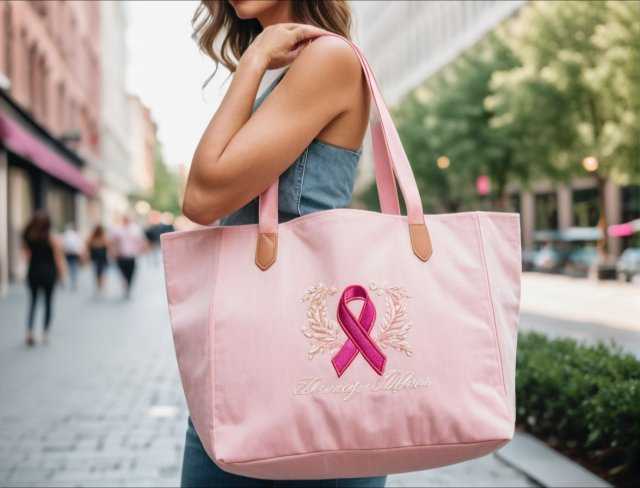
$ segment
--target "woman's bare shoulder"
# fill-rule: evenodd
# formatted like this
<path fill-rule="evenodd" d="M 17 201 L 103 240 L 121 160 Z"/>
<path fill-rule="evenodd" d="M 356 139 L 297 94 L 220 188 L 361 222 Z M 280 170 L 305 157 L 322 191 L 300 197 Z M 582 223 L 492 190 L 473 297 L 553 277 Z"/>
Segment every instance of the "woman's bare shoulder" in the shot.
<path fill-rule="evenodd" d="M 317 82 L 325 83 L 330 85 L 334 84 L 356 83 L 360 80 L 361 68 L 359 59 L 355 51 L 347 42 L 334 36 L 322 36 L 312 40 L 304 48 L 290 67 L 289 71 L 296 74 L 303 74 Z"/>

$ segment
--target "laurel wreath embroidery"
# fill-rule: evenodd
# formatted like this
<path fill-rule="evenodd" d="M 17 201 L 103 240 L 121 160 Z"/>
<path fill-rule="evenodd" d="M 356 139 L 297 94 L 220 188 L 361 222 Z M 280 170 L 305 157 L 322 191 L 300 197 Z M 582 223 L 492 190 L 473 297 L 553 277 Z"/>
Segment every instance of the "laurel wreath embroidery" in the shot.
<path fill-rule="evenodd" d="M 313 359 L 316 354 L 321 354 L 337 350 L 341 345 L 341 339 L 339 335 L 340 328 L 337 321 L 328 319 L 326 303 L 327 297 L 337 293 L 336 287 L 328 287 L 321 283 L 308 289 L 304 294 L 302 300 L 309 303 L 309 307 L 307 313 L 307 322 L 302 331 L 305 336 L 310 340 L 311 346 L 307 354 L 309 359 Z"/>
<path fill-rule="evenodd" d="M 307 321 L 301 330 L 310 343 L 310 348 L 307 354 L 308 358 L 312 359 L 317 355 L 337 351 L 345 343 L 338 322 L 327 317 L 327 297 L 337 294 L 337 289 L 320 283 L 306 290 L 301 301 L 308 302 Z M 394 286 L 384 287 L 371 282 L 369 289 L 378 296 L 384 296 L 385 302 L 385 312 L 376 337 L 376 342 L 383 348 L 390 348 L 398 351 L 409 357 L 413 352 L 407 340 L 407 336 L 412 326 L 408 317 L 406 301 L 410 297 L 403 288 Z"/>
<path fill-rule="evenodd" d="M 375 283 L 371 283 L 369 287 L 372 292 L 379 296 L 383 295 L 385 298 L 385 309 L 384 320 L 380 327 L 377 337 L 377 342 L 383 349 L 389 347 L 401 352 L 410 357 L 413 352 L 407 341 L 407 336 L 412 326 L 408 317 L 406 301 L 409 297 L 406 291 L 400 287 L 379 287 Z"/>

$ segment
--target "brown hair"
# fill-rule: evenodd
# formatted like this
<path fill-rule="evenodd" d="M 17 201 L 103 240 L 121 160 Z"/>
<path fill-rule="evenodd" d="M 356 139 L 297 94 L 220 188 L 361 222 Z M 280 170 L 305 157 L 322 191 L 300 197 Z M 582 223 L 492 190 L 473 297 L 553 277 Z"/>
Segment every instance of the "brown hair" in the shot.
<path fill-rule="evenodd" d="M 47 213 L 42 210 L 37 210 L 26 227 L 23 234 L 23 240 L 25 244 L 48 243 L 50 239 L 51 220 Z"/>
<path fill-rule="evenodd" d="M 221 62 L 230 72 L 234 72 L 237 66 L 237 61 L 252 42 L 262 30 L 262 26 L 257 19 L 242 19 L 237 16 L 234 9 L 227 0 L 202 0 L 193 15 L 192 23 L 194 30 L 193 36 L 201 51 L 213 59 L 216 65 L 215 72 Z M 309 0 L 301 1 L 291 0 L 293 18 L 295 22 L 313 25 L 341 35 L 350 39 L 351 17 L 350 7 L 345 0 Z M 218 52 L 214 46 L 218 36 L 222 31 L 224 36 Z"/>
<path fill-rule="evenodd" d="M 89 240 L 92 245 L 95 241 L 99 240 L 103 240 L 105 237 L 104 227 L 99 224 L 94 227 L 94 229 L 92 232 Z"/>

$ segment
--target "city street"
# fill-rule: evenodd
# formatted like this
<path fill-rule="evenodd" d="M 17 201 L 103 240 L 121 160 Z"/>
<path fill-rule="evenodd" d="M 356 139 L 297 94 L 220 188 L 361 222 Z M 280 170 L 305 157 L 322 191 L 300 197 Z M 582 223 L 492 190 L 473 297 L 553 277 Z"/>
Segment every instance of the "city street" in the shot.
<path fill-rule="evenodd" d="M 160 269 L 149 268 L 141 273 L 131 302 L 120 300 L 115 272 L 108 277 L 111 285 L 107 298 L 93 299 L 89 274 L 82 276 L 83 289 L 75 293 L 65 290 L 58 292 L 50 345 L 27 349 L 23 342 L 26 292 L 20 287 L 14 287 L 0 303 L 0 376 L 0 485 L 113 485 L 175 486 L 179 476 L 186 412 L 172 349 Z"/>
<path fill-rule="evenodd" d="M 521 317 L 520 330 L 535 330 L 553 337 L 569 337 L 589 343 L 600 341 L 608 342 L 613 341 L 627 351 L 640 357 L 640 287 L 626 283 L 606 281 L 602 282 L 565 276 L 536 273 L 524 273 L 522 281 Z"/>
<path fill-rule="evenodd" d="M 29 350 L 23 344 L 25 303 L 26 295 L 22 286 L 13 287 L 8 296 L 0 300 L 0 467 L 0 484 L 12 486 L 176 486 L 179 482 L 182 448 L 187 414 L 179 382 L 166 310 L 162 272 L 147 261 L 138 277 L 132 300 L 128 302 L 120 299 L 117 278 L 112 270 L 109 277 L 110 287 L 107 298 L 93 299 L 88 273 L 82 276 L 83 289 L 75 293 L 63 289 L 58 294 L 50 344 Z M 389 477 L 388 486 L 536 486 L 531 480 L 496 457 L 491 455 L 478 460 L 429 471 Z"/>

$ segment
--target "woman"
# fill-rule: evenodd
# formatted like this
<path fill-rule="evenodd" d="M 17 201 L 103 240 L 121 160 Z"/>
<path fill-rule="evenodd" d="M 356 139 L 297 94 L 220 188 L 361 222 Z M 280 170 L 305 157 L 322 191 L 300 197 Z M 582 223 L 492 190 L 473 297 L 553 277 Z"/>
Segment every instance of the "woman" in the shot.
<path fill-rule="evenodd" d="M 111 238 L 111 249 L 117 265 L 122 277 L 124 292 L 124 298 L 128 300 L 131 296 L 131 291 L 136 268 L 136 263 L 138 255 L 146 249 L 147 245 L 144 235 L 141 229 L 128 215 L 124 215 L 120 226 L 113 230 Z"/>
<path fill-rule="evenodd" d="M 68 223 L 62 237 L 63 248 L 66 259 L 69 276 L 72 291 L 77 289 L 77 283 L 78 269 L 80 265 L 80 259 L 83 253 L 82 241 L 73 223 Z"/>
<path fill-rule="evenodd" d="M 225 2 L 203 1 L 194 16 L 195 33 L 201 49 L 217 63 L 222 63 L 235 74 L 224 98 L 201 138 L 193 158 L 184 197 L 183 210 L 187 217 L 200 224 L 208 224 L 221 218 L 221 225 L 256 223 L 258 212 L 256 197 L 279 177 L 279 217 L 281 222 L 315 211 L 347 206 L 350 202 L 356 169 L 369 116 L 369 92 L 357 55 L 347 43 L 330 35 L 311 41 L 327 30 L 349 38 L 350 14 L 346 1 L 278 1 L 230 0 Z M 209 459 L 193 427 L 189 421 L 182 475 L 182 486 L 273 486 L 274 482 L 244 478 L 223 472 Z M 385 477 L 291 483 L 296 486 L 384 486 Z M 260 82 L 267 69 L 285 68 L 255 100 Z M 222 44 L 217 43 L 218 36 L 225 38 Z M 231 55 L 240 61 L 234 65 Z"/>
<path fill-rule="evenodd" d="M 104 287 L 104 275 L 108 262 L 108 242 L 104 228 L 102 225 L 96 225 L 87 242 L 87 247 L 89 254 L 89 258 L 93 265 L 96 287 L 96 294 L 102 294 Z"/>
<path fill-rule="evenodd" d="M 33 346 L 35 342 L 33 331 L 33 323 L 38 296 L 42 292 L 45 304 L 42 341 L 47 344 L 50 323 L 52 316 L 52 298 L 56 280 L 63 280 L 66 273 L 64 254 L 61 244 L 54 239 L 50 232 L 51 224 L 49 216 L 41 211 L 37 211 L 25 229 L 23 235 L 23 249 L 28 261 L 27 281 L 30 292 L 30 302 L 28 314 L 28 326 L 26 340 L 27 346 Z"/>

